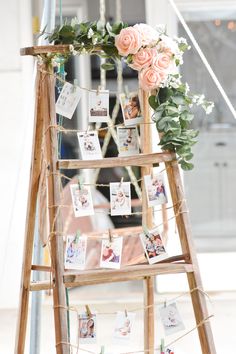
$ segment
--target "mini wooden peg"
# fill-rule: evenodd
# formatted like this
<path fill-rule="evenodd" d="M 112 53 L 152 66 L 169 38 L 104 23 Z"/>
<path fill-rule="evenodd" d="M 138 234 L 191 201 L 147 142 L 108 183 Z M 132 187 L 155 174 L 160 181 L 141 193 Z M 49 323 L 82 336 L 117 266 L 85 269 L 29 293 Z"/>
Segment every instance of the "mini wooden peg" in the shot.
<path fill-rule="evenodd" d="M 164 302 L 164 307 L 167 307 L 167 303 L 166 298 Z"/>
<path fill-rule="evenodd" d="M 105 352 L 105 346 L 103 345 L 102 344 L 100 354 L 104 354 Z"/>
<path fill-rule="evenodd" d="M 85 305 L 86 311 L 86 313 L 89 318 L 92 317 L 92 314 L 88 305 Z"/>
<path fill-rule="evenodd" d="M 81 235 L 80 229 L 78 229 L 76 233 L 76 240 L 78 240 Z"/>
<path fill-rule="evenodd" d="M 148 227 L 145 225 L 142 226 L 142 227 L 145 234 L 145 235 L 149 237 L 150 235 L 150 233 Z"/>
<path fill-rule="evenodd" d="M 80 175 L 78 178 L 78 184 L 79 190 L 82 190 L 83 186 L 82 178 Z"/>
<path fill-rule="evenodd" d="M 101 86 L 100 84 L 97 88 L 96 94 L 99 95 L 99 94 L 101 90 Z"/>
<path fill-rule="evenodd" d="M 111 244 L 112 242 L 112 234 L 111 229 L 108 229 L 109 241 Z"/>
<path fill-rule="evenodd" d="M 165 351 L 164 344 L 164 338 L 162 338 L 161 341 L 160 350 L 160 354 L 165 354 L 164 349 Z"/>
<path fill-rule="evenodd" d="M 78 87 L 78 79 L 74 79 L 73 84 L 73 92 L 77 91 L 76 90 L 77 85 Z"/>
<path fill-rule="evenodd" d="M 128 317 L 128 314 L 126 309 L 124 310 L 125 314 L 125 317 Z"/>
<path fill-rule="evenodd" d="M 120 181 L 119 188 L 121 188 L 123 183 L 123 178 L 124 180 L 123 176 Z"/>

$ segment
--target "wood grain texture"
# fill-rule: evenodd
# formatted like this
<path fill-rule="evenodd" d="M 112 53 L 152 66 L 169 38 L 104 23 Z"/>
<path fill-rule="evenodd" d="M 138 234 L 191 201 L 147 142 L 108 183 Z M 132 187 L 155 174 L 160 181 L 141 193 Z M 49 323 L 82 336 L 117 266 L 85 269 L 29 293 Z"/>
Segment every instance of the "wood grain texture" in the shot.
<path fill-rule="evenodd" d="M 158 263 L 160 264 L 150 265 L 146 264 L 129 266 L 119 270 L 102 269 L 92 270 L 86 270 L 79 272 L 65 272 L 64 280 L 66 287 L 72 287 L 84 285 L 88 285 L 106 283 L 119 282 L 131 280 L 141 280 L 148 276 L 152 276 L 162 274 L 175 274 L 179 273 L 192 272 L 193 268 L 191 264 L 177 263 Z"/>
<path fill-rule="evenodd" d="M 188 210 L 184 195 L 182 182 L 178 162 L 172 162 L 170 163 L 166 163 L 167 174 L 175 213 L 177 215 L 176 220 L 180 240 L 183 253 L 189 254 L 189 262 L 193 265 L 194 271 L 193 273 L 188 273 L 187 276 L 190 290 L 196 288 L 203 289 L 195 249 L 193 242 L 193 238 L 191 230 L 189 216 L 186 212 Z M 198 332 L 203 354 L 216 354 L 216 351 L 210 324 L 211 323 L 207 322 L 202 326 L 198 327 Z M 196 323 L 199 323 L 209 316 L 208 314 L 205 295 L 197 291 L 191 292 L 192 303 L 195 315 Z"/>
<path fill-rule="evenodd" d="M 22 273 L 20 293 L 20 301 L 18 309 L 18 318 L 16 334 L 15 349 L 15 354 L 24 354 L 26 333 L 28 314 L 30 281 L 31 271 L 31 266 L 33 250 L 34 234 L 35 220 L 37 197 L 39 183 L 39 179 L 41 167 L 41 153 L 43 125 L 43 112 L 41 104 L 42 102 L 42 93 L 44 89 L 43 73 L 38 72 L 36 79 L 36 90 L 35 113 L 34 123 L 33 142 L 31 164 L 31 169 L 29 186 L 28 197 L 26 222 L 24 248 L 23 255 Z"/>
<path fill-rule="evenodd" d="M 20 51 L 20 55 L 23 56 L 27 55 L 36 56 L 38 55 L 51 53 L 54 54 L 66 54 L 70 53 L 70 46 L 68 45 L 47 45 L 45 46 L 36 46 L 21 48 Z M 94 50 L 90 53 L 94 53 L 102 51 L 100 46 L 95 46 Z"/>
<path fill-rule="evenodd" d="M 47 129 L 50 124 L 56 124 L 55 101 L 54 92 L 55 84 L 54 77 L 47 73 L 45 78 L 46 86 L 44 91 L 45 103 L 45 107 L 44 111 L 45 123 L 44 131 L 46 132 L 45 137 L 45 158 L 48 169 L 52 172 L 48 177 L 48 201 L 49 205 L 60 205 L 60 190 L 61 184 L 60 177 L 56 174 L 57 148 L 57 138 L 56 131 Z M 63 282 L 64 262 L 64 253 L 63 238 L 57 236 L 57 234 L 50 240 L 51 258 L 51 264 L 54 284 L 53 291 L 54 315 L 54 320 L 56 343 L 64 342 L 68 342 L 67 321 L 67 317 L 66 312 L 62 310 L 59 306 L 66 306 L 65 287 Z M 49 208 L 49 223 L 51 232 L 62 232 L 62 228 L 60 215 L 60 211 L 56 208 Z M 67 354 L 68 352 L 67 347 L 59 344 L 56 348 L 57 354 Z M 45 68 L 45 71 L 49 71 L 49 68 Z"/>
<path fill-rule="evenodd" d="M 150 354 L 154 354 L 154 332 L 155 320 L 153 315 L 154 295 L 154 277 L 149 276 L 144 279 L 144 306 L 151 306 L 144 311 L 144 350 Z M 152 138 L 150 120 L 150 108 L 148 100 L 150 94 L 142 90 L 141 91 L 141 99 L 143 119 L 145 124 L 141 125 L 140 130 L 141 151 L 145 154 L 152 154 Z M 146 191 L 144 181 L 144 176 L 147 175 L 152 174 L 152 167 L 151 163 L 141 167 L 142 185 L 142 225 L 150 229 L 153 227 L 153 209 L 148 207 L 148 203 Z"/>
<path fill-rule="evenodd" d="M 175 156 L 174 154 L 168 152 L 166 153 L 149 153 L 130 156 L 124 157 L 119 157 L 107 158 L 96 160 L 78 160 L 74 159 L 68 160 L 58 160 L 57 167 L 59 169 L 82 169 L 105 168 L 117 167 L 132 166 L 149 166 L 158 163 L 168 161 L 172 161 Z"/>

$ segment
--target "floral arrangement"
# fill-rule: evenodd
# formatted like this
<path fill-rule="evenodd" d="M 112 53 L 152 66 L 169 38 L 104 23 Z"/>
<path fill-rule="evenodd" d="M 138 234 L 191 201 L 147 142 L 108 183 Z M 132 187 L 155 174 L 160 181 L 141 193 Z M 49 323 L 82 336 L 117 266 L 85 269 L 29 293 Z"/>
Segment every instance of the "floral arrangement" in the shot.
<path fill-rule="evenodd" d="M 150 93 L 149 99 L 149 103 L 154 112 L 152 117 L 156 124 L 156 127 L 161 137 L 159 144 L 163 150 L 173 151 L 177 153 L 179 163 L 184 170 L 189 170 L 193 168 L 193 164 L 189 161 L 193 158 L 192 147 L 196 142 L 198 131 L 190 128 L 194 116 L 191 110 L 194 105 L 200 105 L 206 112 L 206 114 L 210 113 L 214 105 L 212 102 L 206 101 L 204 95 L 195 95 L 190 93 L 188 84 L 181 81 L 181 75 L 179 74 L 178 67 L 183 64 L 183 53 L 190 48 L 184 38 L 171 38 L 167 36 L 164 26 L 159 26 L 155 29 L 146 24 L 137 24 L 133 26 L 128 26 L 121 22 L 115 23 L 112 27 L 108 22 L 105 26 L 99 22 L 78 23 L 74 18 L 71 23 L 56 27 L 52 34 L 48 34 L 47 38 L 55 44 L 69 44 L 70 51 L 70 55 L 89 53 L 97 54 L 108 59 L 102 66 L 104 70 L 113 70 L 117 61 L 122 59 L 126 61 L 127 65 L 139 72 L 139 84 L 142 89 Z"/>

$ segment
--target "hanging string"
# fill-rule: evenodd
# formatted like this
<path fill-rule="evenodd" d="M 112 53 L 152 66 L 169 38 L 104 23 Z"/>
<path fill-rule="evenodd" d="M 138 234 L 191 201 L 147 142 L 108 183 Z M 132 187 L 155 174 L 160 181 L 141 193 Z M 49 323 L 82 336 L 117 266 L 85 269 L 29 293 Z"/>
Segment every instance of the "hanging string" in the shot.
<path fill-rule="evenodd" d="M 186 296 L 191 294 L 195 292 L 199 292 L 207 298 L 213 307 L 213 303 L 208 293 L 198 287 L 196 287 L 188 291 L 182 293 L 175 297 L 168 299 L 168 301 L 159 301 L 162 303 L 172 303 L 176 301 L 178 299 Z M 132 309 L 127 309 L 128 312 L 136 312 L 146 310 L 151 308 L 160 307 L 160 306 L 159 302 L 158 304 L 153 304 L 139 307 Z M 79 309 L 75 306 L 70 306 L 57 305 L 53 306 L 53 309 L 57 308 L 61 308 L 67 310 L 65 311 L 69 311 L 76 312 L 78 316 L 80 313 Z M 118 313 L 116 312 L 99 312 L 95 310 L 96 315 L 115 315 Z"/>
<path fill-rule="evenodd" d="M 193 328 L 186 332 L 182 335 L 171 342 L 165 345 L 164 348 L 166 349 L 170 347 L 174 344 L 182 339 L 200 327 L 201 327 L 211 319 L 211 318 L 215 316 L 213 314 L 208 316 L 201 321 L 195 326 Z M 97 352 L 93 352 L 79 347 L 79 345 L 74 345 L 68 342 L 64 342 L 63 341 L 56 343 L 56 347 L 60 345 L 65 345 L 76 348 L 78 350 L 79 350 L 92 354 L 97 354 Z M 148 349 L 143 349 L 141 350 L 133 350 L 129 352 L 123 352 L 119 354 L 125 354 L 144 353 L 148 353 L 151 351 Z M 160 350 L 160 346 L 156 348 L 154 348 L 154 351 L 156 351 Z"/>

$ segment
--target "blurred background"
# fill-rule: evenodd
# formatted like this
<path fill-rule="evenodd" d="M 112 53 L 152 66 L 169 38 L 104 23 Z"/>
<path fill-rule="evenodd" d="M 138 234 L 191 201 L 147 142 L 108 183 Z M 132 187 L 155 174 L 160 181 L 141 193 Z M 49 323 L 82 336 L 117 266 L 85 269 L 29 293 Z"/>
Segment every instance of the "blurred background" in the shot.
<path fill-rule="evenodd" d="M 207 99 L 214 101 L 216 107 L 207 119 L 201 111 L 197 111 L 194 127 L 200 129 L 199 142 L 194 148 L 194 171 L 185 173 L 183 177 L 195 244 L 198 254 L 204 286 L 214 299 L 216 304 L 213 328 L 219 353 L 226 352 L 225 345 L 229 348 L 236 346 L 231 330 L 236 312 L 235 304 L 236 279 L 233 272 L 236 267 L 236 189 L 235 185 L 236 173 L 236 122 L 194 47 L 185 54 L 181 73 L 194 93 L 204 93 Z M 0 314 L 4 320 L 0 326 L 0 353 L 13 353 L 16 318 L 16 309 L 18 305 L 27 199 L 32 142 L 33 120 L 34 60 L 30 57 L 20 57 L 19 52 L 20 48 L 37 44 L 37 31 L 45 6 L 52 10 L 52 16 L 59 22 L 59 1 L 21 0 L 9 0 L 0 4 L 0 33 L 2 33 L 2 44 L 0 54 L 0 74 L 1 164 L 0 185 L 2 200 L 0 205 L 1 225 L 0 252 Z M 236 43 L 236 1 L 220 0 L 175 0 L 176 4 L 232 103 L 236 107 L 236 78 L 235 65 Z M 137 23 L 148 23 L 154 27 L 158 24 L 166 24 L 168 34 L 185 37 L 192 44 L 169 2 L 165 0 L 105 0 L 106 21 L 115 22 L 118 8 L 122 19 L 130 25 Z M 83 87 L 96 88 L 100 81 L 100 62 L 95 56 L 71 59 L 66 68 L 68 82 L 76 76 Z M 69 19 L 76 17 L 81 21 L 93 21 L 100 17 L 99 0 L 62 0 L 63 17 Z M 187 289 L 185 280 L 180 276 L 161 276 L 156 283 L 156 294 L 162 299 Z M 72 301 L 82 304 L 90 295 L 92 303 L 112 302 L 118 288 L 114 284 L 106 301 L 107 287 L 97 287 L 94 292 L 85 288 L 71 294 Z M 79 106 L 72 120 L 65 120 L 65 128 L 80 129 L 86 126 L 87 118 L 86 99 Z M 141 301 L 142 285 L 135 283 L 123 285 L 122 295 L 126 302 Z M 63 142 L 63 158 L 76 158 L 78 153 L 77 139 L 65 138 Z M 137 88 L 137 77 L 136 73 L 124 67 L 123 73 L 124 83 L 131 91 Z M 113 169 L 99 174 L 98 181 L 106 184 L 113 178 L 119 180 L 124 171 Z M 113 222 L 115 227 L 134 226 L 141 222 L 137 219 L 126 220 L 117 218 L 106 222 Z M 44 309 L 43 323 L 52 321 L 45 309 L 50 308 L 51 297 L 45 293 L 43 297 Z M 108 72 L 106 80 L 108 90 L 116 91 L 116 73 Z M 51 338 L 46 345 L 42 339 L 42 353 L 52 353 L 49 348 L 53 348 L 53 330 Z M 112 139 L 105 156 L 117 156 L 117 150 Z M 183 311 L 191 323 L 189 308 L 188 297 L 183 300 Z M 189 353 L 188 346 L 191 341 L 186 340 L 178 349 L 177 353 Z M 115 95 L 110 94 L 110 106 L 111 112 L 115 102 Z M 224 320 L 225 321 L 224 334 L 219 333 Z M 100 189 L 101 196 L 107 197 L 106 190 Z M 200 353 L 198 346 L 193 353 Z M 173 240 L 172 249 L 177 247 Z M 170 226 L 174 234 L 174 225 Z M 120 111 L 117 120 L 121 118 Z"/>

